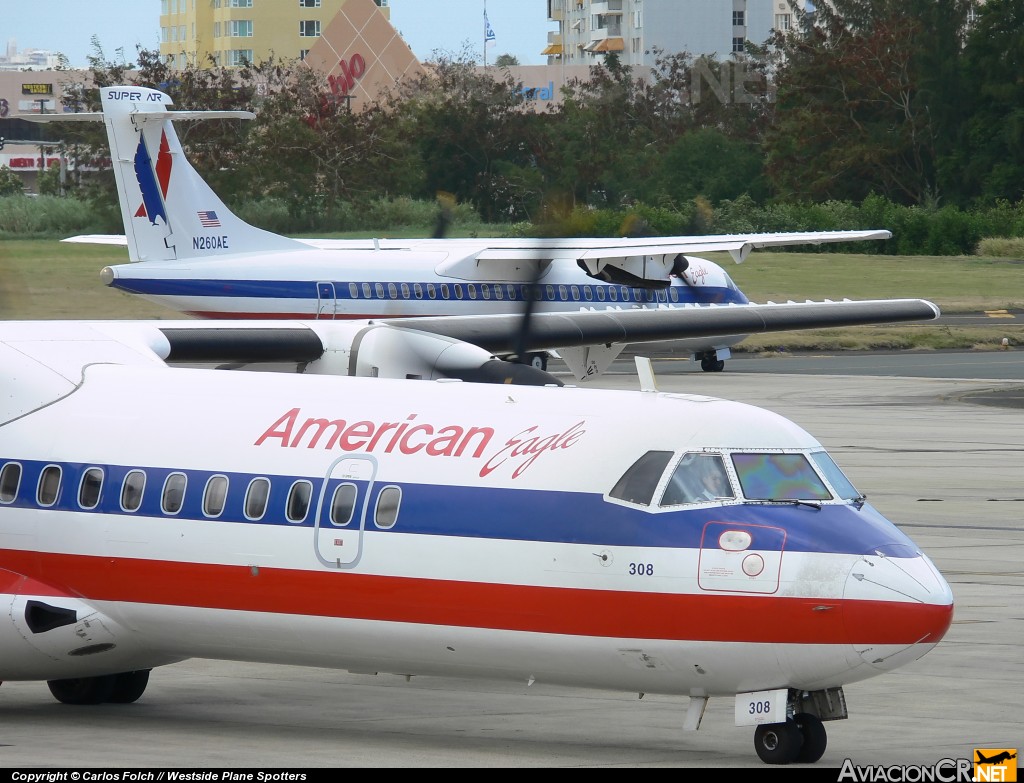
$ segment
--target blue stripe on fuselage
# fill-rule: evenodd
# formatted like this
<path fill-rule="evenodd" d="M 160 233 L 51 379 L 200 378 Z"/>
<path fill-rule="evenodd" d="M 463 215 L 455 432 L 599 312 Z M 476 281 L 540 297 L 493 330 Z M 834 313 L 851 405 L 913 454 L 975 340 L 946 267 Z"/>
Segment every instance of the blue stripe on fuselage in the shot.
<path fill-rule="evenodd" d="M 781 545 L 788 551 L 864 554 L 883 548 L 889 556 L 913 556 L 918 550 L 911 540 L 869 505 L 822 505 L 820 509 L 786 504 L 748 504 L 671 510 L 658 513 L 606 501 L 602 495 L 589 493 L 402 483 L 377 480 L 371 491 L 370 514 L 381 488 L 395 485 L 403 491 L 397 524 L 386 532 L 423 535 L 635 547 L 700 548 L 705 526 L 710 522 L 734 524 L 753 535 L 752 549 L 775 550 Z M 246 489 L 257 474 L 126 466 L 64 463 L 60 496 L 50 511 L 81 512 L 76 500 L 85 469 L 99 467 L 104 471 L 104 487 L 96 513 L 131 517 L 203 519 L 202 496 L 207 480 L 214 475 L 227 475 L 230 483 L 225 511 L 213 523 L 313 528 L 316 499 L 320 497 L 323 477 L 261 475 L 271 481 L 270 502 L 265 515 L 258 521 L 247 520 L 243 513 Z M 19 462 L 23 469 L 18 495 L 12 503 L 0 504 L 0 515 L 4 507 L 37 508 L 36 489 L 42 470 L 53 462 L 2 460 Z M 142 468 L 148 477 L 142 505 L 137 512 L 124 512 L 120 506 L 121 487 L 128 471 Z M 189 477 L 183 507 L 177 515 L 161 512 L 160 497 L 165 478 L 176 471 Z M 285 513 L 289 488 L 303 478 L 311 482 L 313 503 L 303 522 L 288 522 Z M 326 506 L 340 481 L 332 480 L 327 486 Z M 350 481 L 360 487 L 357 508 L 362 508 L 365 483 Z M 337 528 L 324 521 L 324 529 L 351 529 L 358 524 Z M 784 539 L 767 527 L 785 530 Z M 378 530 L 369 518 L 365 528 Z M 717 548 L 717 540 L 703 543 Z"/>
<path fill-rule="evenodd" d="M 319 300 L 318 283 L 310 281 L 276 280 L 149 279 L 118 276 L 111 283 L 112 287 L 131 293 L 155 296 L 175 296 L 238 299 L 266 299 Z M 551 301 L 569 303 L 582 308 L 628 307 L 637 304 L 745 304 L 749 301 L 740 291 L 728 287 L 696 286 L 674 286 L 664 290 L 676 292 L 676 300 L 655 290 L 650 298 L 647 290 L 595 283 L 566 285 L 590 286 L 592 290 L 616 288 L 618 300 L 607 298 L 601 301 L 595 294 L 591 299 L 562 297 L 557 295 L 553 298 L 542 292 L 541 302 Z M 484 285 L 521 288 L 519 284 L 447 283 L 432 283 L 436 288 L 446 284 L 451 290 L 450 298 L 421 296 L 378 296 L 375 291 L 368 296 L 362 294 L 363 281 L 354 282 L 361 292 L 354 296 L 348 290 L 351 281 L 333 282 L 336 301 L 393 301 L 477 304 L 492 302 L 523 301 L 518 293 L 516 299 L 510 299 L 504 290 L 501 299 L 493 295 L 486 299 L 480 290 L 474 300 L 464 289 L 471 284 L 482 290 Z M 397 286 L 427 285 L 417 281 L 391 284 Z M 464 294 L 460 297 L 454 294 L 460 285 Z M 622 298 L 622 291 L 629 291 L 629 299 Z M 375 282 L 368 281 L 372 291 Z"/>

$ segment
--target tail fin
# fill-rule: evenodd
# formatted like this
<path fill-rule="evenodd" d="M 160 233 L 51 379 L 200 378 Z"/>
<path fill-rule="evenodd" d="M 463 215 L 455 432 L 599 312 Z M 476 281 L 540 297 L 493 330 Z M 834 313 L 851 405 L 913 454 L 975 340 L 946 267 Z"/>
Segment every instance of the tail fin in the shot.
<path fill-rule="evenodd" d="M 308 249 L 308 245 L 249 225 L 230 211 L 186 159 L 171 120 L 180 119 L 190 120 L 236 118 L 253 119 L 255 115 L 244 111 L 170 111 L 171 99 L 164 93 L 144 87 L 119 86 L 103 88 L 101 92 L 102 113 L 76 113 L 23 116 L 35 122 L 103 121 L 106 127 L 128 248 L 130 261 L 179 260 L 242 252 L 246 253 Z"/>
<path fill-rule="evenodd" d="M 165 93 L 142 87 L 108 87 L 101 90 L 103 117 L 106 126 L 131 261 L 178 260 L 240 252 L 246 253 L 306 248 L 302 243 L 250 226 L 230 211 L 186 159 L 171 120 L 181 119 L 254 118 L 250 112 L 216 111 L 168 111 L 173 102 Z"/>

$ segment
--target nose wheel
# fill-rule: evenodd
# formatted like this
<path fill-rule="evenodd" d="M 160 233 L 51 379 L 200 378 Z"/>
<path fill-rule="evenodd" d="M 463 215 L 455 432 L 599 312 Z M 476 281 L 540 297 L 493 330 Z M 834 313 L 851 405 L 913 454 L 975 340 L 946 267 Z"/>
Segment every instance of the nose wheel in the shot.
<path fill-rule="evenodd" d="M 821 720 L 810 713 L 801 713 L 792 718 L 787 719 L 785 723 L 763 724 L 756 727 L 754 741 L 756 751 L 760 759 L 767 764 L 813 763 L 819 760 L 825 751 L 827 743 L 827 734 Z"/>

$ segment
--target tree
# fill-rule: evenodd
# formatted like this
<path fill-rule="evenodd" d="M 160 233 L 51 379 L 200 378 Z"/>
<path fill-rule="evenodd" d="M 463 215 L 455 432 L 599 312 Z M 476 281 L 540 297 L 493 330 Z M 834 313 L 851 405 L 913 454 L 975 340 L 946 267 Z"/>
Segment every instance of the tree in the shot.
<path fill-rule="evenodd" d="M 498 67 L 504 67 L 519 66 L 520 64 L 518 58 L 511 54 L 506 53 L 498 56 L 494 61 L 494 65 Z"/>
<path fill-rule="evenodd" d="M 0 196 L 23 195 L 24 189 L 21 177 L 13 171 L 7 165 L 0 167 Z"/>
<path fill-rule="evenodd" d="M 973 87 L 966 95 L 970 113 L 958 147 L 949 157 L 945 172 L 950 180 L 958 182 L 965 190 L 965 197 L 976 197 L 988 202 L 1003 198 L 1015 202 L 1024 198 L 1024 78 L 1024 7 L 1019 0 L 990 0 L 979 8 L 975 24 L 969 32 L 964 53 L 964 82 Z"/>
<path fill-rule="evenodd" d="M 956 80 L 950 77 L 950 67 L 959 52 L 969 0 L 836 0 L 817 4 L 813 15 L 793 9 L 801 23 L 772 41 L 778 51 L 776 117 L 767 134 L 768 174 L 781 196 L 793 199 L 861 199 L 873 191 L 901 203 L 920 204 L 934 202 L 940 197 L 936 167 L 940 152 L 950 145 L 960 121 Z"/>

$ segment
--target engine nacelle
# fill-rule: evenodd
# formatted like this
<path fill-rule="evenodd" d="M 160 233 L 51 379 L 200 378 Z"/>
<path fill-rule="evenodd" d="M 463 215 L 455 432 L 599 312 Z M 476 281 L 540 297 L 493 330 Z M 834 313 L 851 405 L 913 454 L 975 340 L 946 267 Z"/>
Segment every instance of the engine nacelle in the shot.
<path fill-rule="evenodd" d="M 644 255 L 621 257 L 579 259 L 578 265 L 591 277 L 600 281 L 644 289 L 657 290 L 668 288 L 671 284 L 671 276 L 679 276 L 687 269 L 689 261 L 681 254 L 666 254 L 662 255 Z"/>
<path fill-rule="evenodd" d="M 541 370 L 522 364 L 502 361 L 478 346 L 437 334 L 379 324 L 360 328 L 354 335 L 346 328 L 316 327 L 325 346 L 321 358 L 305 366 L 304 373 L 429 380 L 454 379 L 477 382 L 535 385 L 562 384 L 556 378 Z"/>

